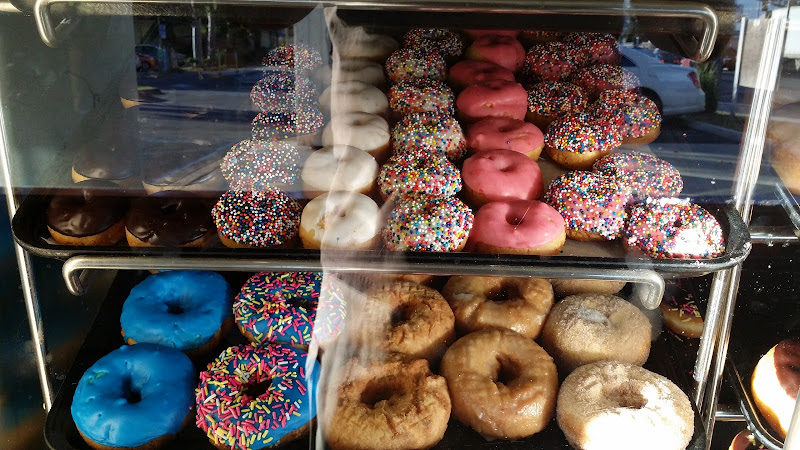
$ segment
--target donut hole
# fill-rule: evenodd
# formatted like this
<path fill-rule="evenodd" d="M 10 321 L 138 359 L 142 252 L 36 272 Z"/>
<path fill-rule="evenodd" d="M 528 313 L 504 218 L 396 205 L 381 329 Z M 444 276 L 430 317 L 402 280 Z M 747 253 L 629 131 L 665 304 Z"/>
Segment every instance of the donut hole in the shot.
<path fill-rule="evenodd" d="M 509 282 L 505 282 L 497 286 L 493 287 L 486 293 L 486 297 L 489 301 L 501 303 L 511 299 L 521 297 L 521 293 L 518 285 Z"/>
<path fill-rule="evenodd" d="M 636 389 L 631 383 L 626 383 L 618 386 L 610 388 L 605 395 L 609 400 L 615 402 L 618 407 L 632 409 L 643 409 L 647 404 L 647 399 L 642 394 L 639 389 Z"/>
<path fill-rule="evenodd" d="M 179 303 L 175 302 L 167 302 L 166 304 L 167 308 L 167 312 L 168 314 L 177 315 L 183 314 L 185 311 L 183 307 Z"/>
<path fill-rule="evenodd" d="M 519 225 L 523 222 L 524 218 L 524 216 L 520 217 L 515 214 L 511 213 L 510 213 L 506 215 L 505 219 L 508 224 L 515 226 Z"/>
<path fill-rule="evenodd" d="M 407 390 L 402 380 L 397 377 L 384 377 L 369 380 L 361 393 L 360 402 L 373 408 L 381 402 L 388 401 L 393 397 L 399 395 L 403 395 Z"/>
<path fill-rule="evenodd" d="M 245 385 L 243 389 L 243 393 L 248 397 L 253 398 L 258 398 L 265 394 L 269 391 L 271 384 L 271 379 L 268 378 L 257 382 Z"/>
<path fill-rule="evenodd" d="M 411 320 L 413 315 L 413 308 L 408 305 L 400 305 L 393 310 L 391 314 L 391 326 L 394 327 L 401 325 Z"/>
<path fill-rule="evenodd" d="M 141 392 L 133 387 L 132 380 L 129 378 L 125 378 L 123 381 L 123 390 L 122 397 L 130 404 L 135 404 L 139 403 L 142 399 Z"/>
<path fill-rule="evenodd" d="M 504 385 L 508 385 L 520 377 L 522 370 L 521 366 L 516 362 L 504 356 L 497 356 L 497 362 L 498 366 L 497 371 L 491 379 L 496 383 Z"/>

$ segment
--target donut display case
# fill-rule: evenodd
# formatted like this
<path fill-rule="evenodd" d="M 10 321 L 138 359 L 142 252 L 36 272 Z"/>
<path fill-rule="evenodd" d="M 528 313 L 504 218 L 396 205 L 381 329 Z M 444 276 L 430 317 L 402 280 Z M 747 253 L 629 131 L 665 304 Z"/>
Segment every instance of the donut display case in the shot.
<path fill-rule="evenodd" d="M 21 353 L 9 384 L 0 376 L 0 424 L 11 448 L 258 448 L 723 449 L 746 427 L 766 449 L 794 448 L 800 416 L 791 418 L 800 385 L 793 275 L 800 227 L 800 193 L 794 182 L 800 96 L 800 37 L 792 4 L 751 0 L 683 1 L 364 1 L 0 0 L 0 158 L 22 299 L 15 305 L 34 339 L 8 337 Z M 19 423 L 2 417 L 20 417 L 41 396 L 44 413 Z M 781 404 L 761 388 L 766 376 Z"/>

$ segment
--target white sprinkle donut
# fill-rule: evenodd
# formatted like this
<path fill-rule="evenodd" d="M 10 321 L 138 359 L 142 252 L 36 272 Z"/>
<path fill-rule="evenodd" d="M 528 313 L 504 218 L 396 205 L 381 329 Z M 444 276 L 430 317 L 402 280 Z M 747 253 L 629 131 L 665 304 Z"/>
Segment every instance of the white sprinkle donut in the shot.
<path fill-rule="evenodd" d="M 379 209 L 375 202 L 365 195 L 356 192 L 336 191 L 324 194 L 310 201 L 303 210 L 301 217 L 299 234 L 304 248 L 319 249 L 368 249 L 374 247 L 379 229 L 378 224 Z"/>
<path fill-rule="evenodd" d="M 360 111 L 383 116 L 387 115 L 389 110 L 389 106 L 387 97 L 381 90 L 374 86 L 363 81 L 352 80 L 350 81 L 341 81 L 325 89 L 319 97 L 319 102 L 321 109 L 330 111 L 334 115 L 350 112 L 356 112 Z"/>
<path fill-rule="evenodd" d="M 463 250 L 473 224 L 474 217 L 471 209 L 458 199 L 454 197 L 440 198 L 419 198 L 409 197 L 401 200 L 390 213 L 383 233 L 387 249 L 401 251 L 448 252 L 455 252 Z"/>
<path fill-rule="evenodd" d="M 351 112 L 334 116 L 323 131 L 322 142 L 324 146 L 339 145 L 349 145 L 365 151 L 375 158 L 380 163 L 388 157 L 390 135 L 389 126 L 386 120 L 377 115 L 364 112 Z"/>
<path fill-rule="evenodd" d="M 368 195 L 373 191 L 378 173 L 378 165 L 374 158 L 364 151 L 355 147 L 343 145 L 333 145 L 335 146 L 324 147 L 310 155 L 305 162 L 301 174 L 304 190 L 308 198 L 314 198 L 328 191 L 353 191 Z"/>

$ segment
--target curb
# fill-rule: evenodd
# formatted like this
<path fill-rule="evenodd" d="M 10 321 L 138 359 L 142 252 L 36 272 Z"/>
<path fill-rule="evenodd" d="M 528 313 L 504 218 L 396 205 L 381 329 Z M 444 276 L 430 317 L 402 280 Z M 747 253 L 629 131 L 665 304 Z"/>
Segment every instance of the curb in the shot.
<path fill-rule="evenodd" d="M 712 134 L 725 139 L 737 142 L 741 142 L 742 133 L 738 131 L 704 122 L 693 120 L 687 120 L 686 122 L 689 127 L 695 130 Z"/>

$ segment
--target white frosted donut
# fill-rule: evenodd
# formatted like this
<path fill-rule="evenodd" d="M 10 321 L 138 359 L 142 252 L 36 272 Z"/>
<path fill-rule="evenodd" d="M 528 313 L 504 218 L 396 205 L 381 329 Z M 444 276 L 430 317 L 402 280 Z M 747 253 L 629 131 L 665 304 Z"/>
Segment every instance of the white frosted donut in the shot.
<path fill-rule="evenodd" d="M 319 98 L 319 102 L 321 109 L 330 110 L 332 115 L 343 113 L 360 111 L 384 116 L 388 114 L 389 108 L 388 98 L 381 90 L 374 86 L 365 82 L 356 80 L 341 81 L 332 85 L 324 90 Z"/>
<path fill-rule="evenodd" d="M 378 173 L 378 165 L 374 158 L 364 151 L 355 147 L 343 145 L 333 145 L 335 146 L 324 147 L 311 154 L 305 161 L 301 174 L 304 190 L 308 198 L 314 198 L 328 191 L 353 191 L 368 195 L 373 190 Z"/>
<path fill-rule="evenodd" d="M 604 450 L 614 448 L 660 450 L 684 450 L 689 443 L 694 431 L 694 413 L 687 397 L 676 385 L 666 378 L 637 366 L 616 361 L 602 361 L 579 367 L 568 376 L 561 385 L 557 400 L 557 421 L 572 448 L 587 450 Z"/>
<path fill-rule="evenodd" d="M 300 226 L 300 235 L 304 248 L 321 249 L 368 249 L 374 245 L 379 230 L 378 221 L 379 208 L 375 202 L 365 195 L 356 192 L 336 191 L 326 193 L 310 201 L 302 211 Z"/>
<path fill-rule="evenodd" d="M 389 36 L 380 34 L 372 34 L 364 32 L 362 27 L 337 30 L 334 45 L 334 54 L 339 55 L 342 59 L 349 58 L 359 58 L 366 59 L 378 62 L 383 62 L 394 51 L 399 48 L 399 44 L 396 40 Z"/>
<path fill-rule="evenodd" d="M 343 59 L 334 64 L 331 75 L 332 83 L 351 81 L 360 81 L 378 87 L 386 86 L 386 79 L 382 65 L 376 62 L 365 59 Z"/>
<path fill-rule="evenodd" d="M 362 112 L 351 112 L 334 116 L 323 131 L 322 142 L 324 146 L 337 145 L 349 145 L 363 150 L 370 154 L 379 162 L 385 160 L 388 156 L 390 135 L 389 126 L 386 120 L 378 115 Z"/>

